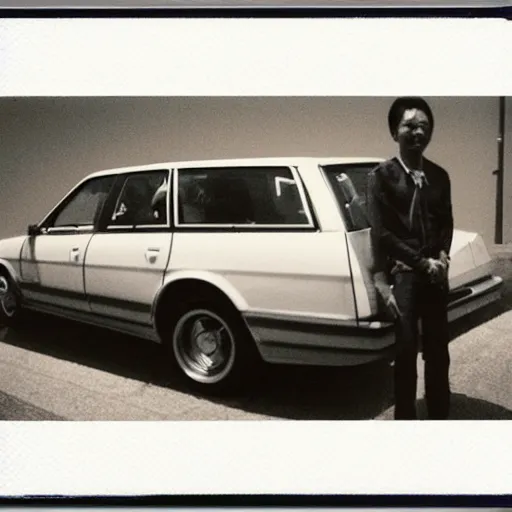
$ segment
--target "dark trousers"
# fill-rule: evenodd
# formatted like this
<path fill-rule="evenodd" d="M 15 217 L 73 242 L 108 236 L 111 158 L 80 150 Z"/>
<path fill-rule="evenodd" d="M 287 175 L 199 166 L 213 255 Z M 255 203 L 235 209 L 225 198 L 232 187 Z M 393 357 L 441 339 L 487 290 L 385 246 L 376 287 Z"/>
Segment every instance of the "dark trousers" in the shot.
<path fill-rule="evenodd" d="M 394 295 L 402 316 L 396 322 L 396 340 L 397 350 L 394 369 L 395 401 L 395 419 L 416 419 L 417 361 L 419 334 L 418 329 L 418 319 L 422 320 L 422 338 L 426 401 L 429 419 L 447 419 L 450 401 L 449 370 L 450 359 L 448 347 L 449 337 L 447 312 L 448 294 L 448 284 L 431 284 L 424 278 L 411 271 L 397 273 L 394 277 Z"/>

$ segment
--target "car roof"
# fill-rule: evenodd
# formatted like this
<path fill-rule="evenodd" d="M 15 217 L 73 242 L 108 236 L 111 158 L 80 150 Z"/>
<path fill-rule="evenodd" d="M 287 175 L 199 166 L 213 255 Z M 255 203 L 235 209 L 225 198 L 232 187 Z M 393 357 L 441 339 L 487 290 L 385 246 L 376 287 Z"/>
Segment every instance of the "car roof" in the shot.
<path fill-rule="evenodd" d="M 90 174 L 86 178 L 97 177 L 105 175 L 147 171 L 177 168 L 188 168 L 201 167 L 208 168 L 223 167 L 272 166 L 283 166 L 297 165 L 314 162 L 319 165 L 333 165 L 337 164 L 341 165 L 358 164 L 375 164 L 384 160 L 383 158 L 375 157 L 268 157 L 264 158 L 248 158 L 228 159 L 206 160 L 164 162 L 117 168 L 107 169 Z"/>

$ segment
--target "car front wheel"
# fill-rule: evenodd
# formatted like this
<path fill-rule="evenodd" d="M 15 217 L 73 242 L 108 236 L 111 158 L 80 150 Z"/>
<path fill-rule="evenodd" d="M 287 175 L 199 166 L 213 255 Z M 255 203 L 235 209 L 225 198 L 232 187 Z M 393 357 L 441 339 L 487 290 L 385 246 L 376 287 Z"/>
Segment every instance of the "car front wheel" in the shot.
<path fill-rule="evenodd" d="M 247 383 L 251 371 L 256 369 L 258 363 L 256 349 L 247 329 L 238 313 L 233 311 L 229 308 L 217 307 L 206 304 L 192 304 L 177 311 L 173 322 L 171 347 L 173 359 L 181 372 L 193 387 L 205 393 L 233 392 L 241 383 Z"/>
<path fill-rule="evenodd" d="M 11 277 L 4 271 L 0 271 L 0 325 L 13 326 L 20 313 L 20 307 L 19 298 Z"/>

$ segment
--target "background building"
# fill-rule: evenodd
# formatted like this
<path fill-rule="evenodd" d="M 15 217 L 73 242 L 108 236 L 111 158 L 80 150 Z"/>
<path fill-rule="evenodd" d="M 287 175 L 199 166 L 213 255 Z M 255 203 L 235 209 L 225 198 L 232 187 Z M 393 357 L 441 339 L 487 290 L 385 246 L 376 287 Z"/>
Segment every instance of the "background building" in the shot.
<path fill-rule="evenodd" d="M 0 153 L 1 157 L 0 208 L 0 237 L 24 233 L 28 224 L 38 222 L 61 197 L 82 178 L 92 172 L 108 168 L 164 161 L 240 157 L 301 155 L 332 156 L 394 156 L 395 146 L 388 133 L 387 114 L 392 98 L 370 97 L 211 97 L 205 98 L 171 97 L 106 98 L 100 97 L 34 98 L 0 98 Z M 493 172 L 498 167 L 500 99 L 496 97 L 437 97 L 428 99 L 433 109 L 436 123 L 433 140 L 426 155 L 446 168 L 451 176 L 456 227 L 481 233 L 488 244 L 494 243 L 496 226 L 497 177 Z M 512 241 L 512 172 L 512 98 L 507 98 L 505 104 L 503 243 Z"/>

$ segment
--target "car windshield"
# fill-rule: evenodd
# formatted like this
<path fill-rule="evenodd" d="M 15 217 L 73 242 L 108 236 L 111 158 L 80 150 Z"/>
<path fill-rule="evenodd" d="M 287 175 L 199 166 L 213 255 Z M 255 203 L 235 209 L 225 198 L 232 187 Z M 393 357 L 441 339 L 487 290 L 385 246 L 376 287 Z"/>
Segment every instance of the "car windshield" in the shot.
<path fill-rule="evenodd" d="M 366 206 L 367 200 L 366 192 L 367 177 L 369 172 L 376 167 L 377 162 L 369 162 L 362 164 L 335 164 L 322 166 L 322 170 L 326 176 L 338 203 L 348 230 L 352 231 L 369 228 Z"/>

